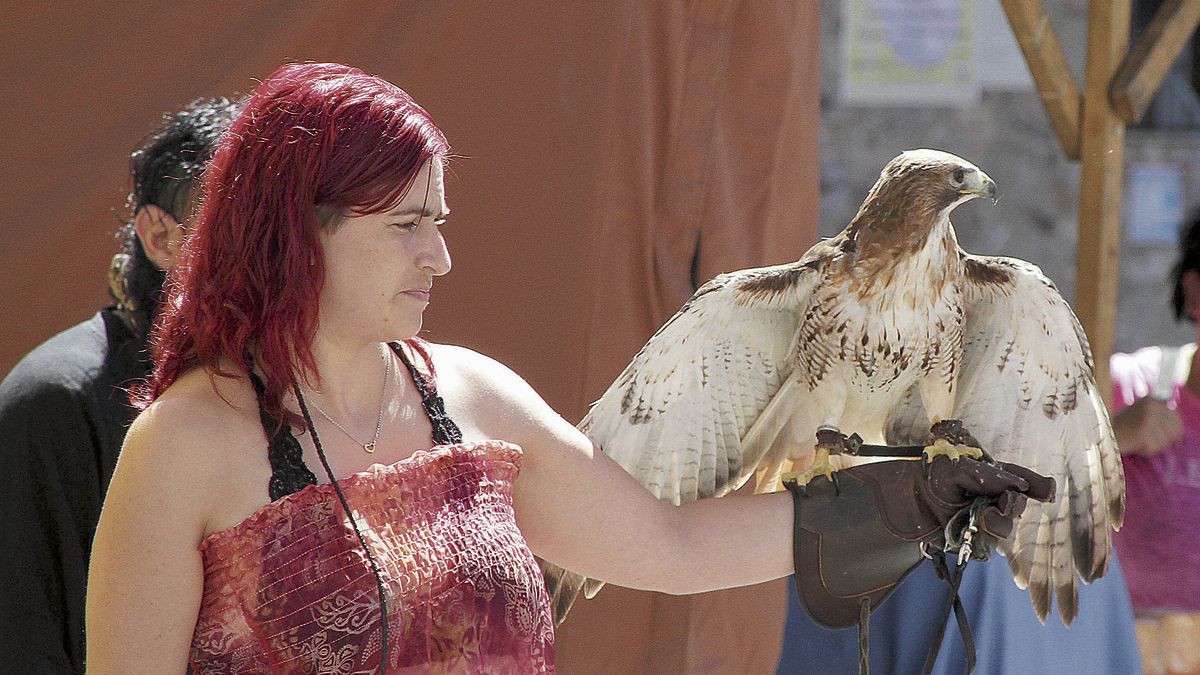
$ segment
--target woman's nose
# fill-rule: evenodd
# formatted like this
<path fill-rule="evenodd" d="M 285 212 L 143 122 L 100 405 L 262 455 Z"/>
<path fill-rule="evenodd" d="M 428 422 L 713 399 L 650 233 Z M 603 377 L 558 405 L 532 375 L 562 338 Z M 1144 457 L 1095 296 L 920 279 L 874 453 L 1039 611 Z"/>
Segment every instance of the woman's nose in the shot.
<path fill-rule="evenodd" d="M 432 239 L 428 244 L 422 263 L 423 267 L 427 269 L 435 276 L 440 276 L 449 272 L 452 265 L 444 237 L 439 229 L 434 226 Z"/>

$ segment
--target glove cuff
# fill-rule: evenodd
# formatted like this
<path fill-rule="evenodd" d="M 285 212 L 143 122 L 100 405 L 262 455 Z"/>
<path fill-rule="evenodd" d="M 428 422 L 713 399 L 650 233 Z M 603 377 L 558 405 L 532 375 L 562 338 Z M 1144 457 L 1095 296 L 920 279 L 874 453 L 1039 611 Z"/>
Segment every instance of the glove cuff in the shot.
<path fill-rule="evenodd" d="M 859 623 L 861 599 L 868 599 L 870 609 L 877 607 L 924 559 L 918 542 L 938 533 L 921 527 L 913 527 L 908 518 L 898 533 L 892 523 L 885 522 L 873 481 L 865 481 L 851 472 L 838 472 L 836 484 L 818 476 L 806 486 L 797 486 L 793 479 L 783 482 L 792 494 L 795 508 L 794 557 L 796 585 L 800 601 L 814 622 L 829 628 L 843 628 Z"/>

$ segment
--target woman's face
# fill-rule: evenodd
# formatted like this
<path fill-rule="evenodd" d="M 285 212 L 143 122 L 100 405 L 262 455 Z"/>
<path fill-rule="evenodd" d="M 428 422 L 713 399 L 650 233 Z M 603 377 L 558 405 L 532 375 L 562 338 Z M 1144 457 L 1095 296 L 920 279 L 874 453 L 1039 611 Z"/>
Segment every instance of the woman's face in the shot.
<path fill-rule="evenodd" d="M 422 314 L 429 301 L 433 278 L 447 273 L 452 268 L 448 252 L 439 228 L 449 212 L 445 200 L 441 160 L 435 158 L 422 167 L 406 195 L 396 207 L 384 213 L 346 217 L 333 231 L 323 230 L 321 234 L 326 274 L 320 300 L 320 331 L 328 335 L 338 335 L 370 342 L 403 339 L 414 336 L 422 326 Z"/>

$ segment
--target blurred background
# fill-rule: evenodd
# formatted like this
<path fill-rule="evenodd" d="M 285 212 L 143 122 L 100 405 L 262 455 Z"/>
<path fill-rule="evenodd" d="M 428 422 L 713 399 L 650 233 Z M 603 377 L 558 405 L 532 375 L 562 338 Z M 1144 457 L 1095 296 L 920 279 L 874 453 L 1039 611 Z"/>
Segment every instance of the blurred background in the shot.
<path fill-rule="evenodd" d="M 198 97 L 241 94 L 285 61 L 340 61 L 395 81 L 428 109 L 455 147 L 446 189 L 453 214 L 445 232 L 454 262 L 454 272 L 438 281 L 426 321 L 427 339 L 471 346 L 511 366 L 574 423 L 651 333 L 685 301 L 697 284 L 723 271 L 794 260 L 822 235 L 844 228 L 885 163 L 905 148 L 939 147 L 974 161 L 999 184 L 1000 204 L 971 203 L 954 213 L 960 241 L 971 253 L 1012 255 L 1038 263 L 1070 299 L 1074 288 L 1080 167 L 1063 156 L 998 0 L 751 0 L 576 3 L 388 2 L 43 3 L 9 8 L 0 42 L 0 130 L 0 377 L 37 344 L 107 304 L 105 271 L 118 247 L 113 235 L 127 215 L 128 153 L 161 117 Z M 777 658 L 786 603 L 782 584 L 694 598 L 675 598 L 610 588 L 574 610 L 558 637 L 560 672 L 770 672 Z M 1145 122 L 1128 133 L 1116 349 L 1186 341 L 1194 334 L 1170 318 L 1165 288 L 1179 224 L 1200 200 L 1200 116 L 1195 115 L 1189 51 Z M 1087 0 L 1044 0 L 1077 81 L 1083 73 Z M 1154 9 L 1150 0 L 1135 4 L 1135 21 Z"/>

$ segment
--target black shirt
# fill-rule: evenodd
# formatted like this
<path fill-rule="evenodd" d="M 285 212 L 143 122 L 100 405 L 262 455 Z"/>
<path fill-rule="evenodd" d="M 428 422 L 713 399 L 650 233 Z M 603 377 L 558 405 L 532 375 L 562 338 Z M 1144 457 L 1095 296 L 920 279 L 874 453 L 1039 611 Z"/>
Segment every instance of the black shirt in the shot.
<path fill-rule="evenodd" d="M 46 341 L 21 360 L 0 384 L 0 665 L 5 672 L 36 673 L 83 672 L 85 587 L 91 545 L 101 508 L 127 428 L 137 413 L 129 404 L 125 388 L 149 372 L 144 342 L 110 308 Z"/>

